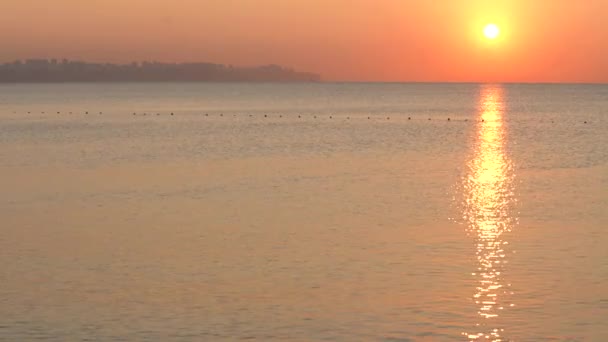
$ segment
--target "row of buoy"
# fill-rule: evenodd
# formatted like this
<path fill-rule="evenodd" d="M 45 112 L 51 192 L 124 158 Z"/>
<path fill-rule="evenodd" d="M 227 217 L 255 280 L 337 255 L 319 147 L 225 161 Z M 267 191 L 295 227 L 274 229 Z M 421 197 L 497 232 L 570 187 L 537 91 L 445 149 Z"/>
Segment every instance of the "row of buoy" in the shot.
<path fill-rule="evenodd" d="M 67 112 L 63 112 L 63 114 L 75 114 L 71 111 Z M 91 113 L 89 111 L 85 111 L 87 112 L 81 113 L 87 115 Z M 27 111 L 26 114 L 33 114 L 33 112 L 29 111 Z M 40 114 L 47 114 L 47 112 L 43 111 L 41 111 Z M 62 112 L 61 111 L 57 111 L 56 114 L 62 114 Z M 102 112 L 98 112 L 99 115 L 101 115 L 104 113 Z M 15 111 L 13 111 L 13 114 L 19 114 Z M 48 114 L 52 114 L 52 112 L 48 112 Z M 91 114 L 94 114 L 92 111 Z"/>
<path fill-rule="evenodd" d="M 471 121 L 485 122 L 485 119 L 475 120 L 474 119 L 470 120 L 466 118 L 462 120 L 454 120 L 450 118 L 452 117 L 449 117 L 445 120 L 449 122 L 454 121 L 462 121 L 466 122 Z M 264 113 L 263 117 L 265 118 L 272 117 L 269 115 Z M 411 117 L 407 117 L 407 121 L 416 120 Z M 316 119 L 323 116 L 313 115 L 313 118 Z M 346 116 L 345 120 L 351 120 L 351 116 Z M 367 116 L 367 120 L 376 119 L 369 116 Z M 326 118 L 333 119 L 334 115 L 330 115 Z M 391 118 L 392 117 L 388 116 L 387 115 L 386 120 L 390 120 Z M 212 115 L 205 113 L 204 115 L 207 117 Z M 249 113 L 248 117 L 253 117 L 254 115 Z M 300 115 L 297 115 L 297 118 L 301 118 L 304 116 Z M 434 119 L 429 117 L 429 118 L 426 120 L 431 121 Z M 218 116 L 222 117 L 224 116 L 221 112 Z M 279 115 L 278 117 L 283 119 L 283 115 Z M 551 119 L 550 123 L 555 123 L 555 121 Z M 588 122 L 589 121 L 585 121 L 582 123 L 587 124 Z M 235 115 L 234 113 L 233 117 L 237 117 L 236 113 Z"/>
<path fill-rule="evenodd" d="M 133 112 L 132 115 L 135 116 L 142 115 L 140 116 L 145 116 L 149 115 L 153 116 L 154 115 L 159 116 L 163 114 L 159 113 L 146 113 L 148 112 L 141 113 Z M 168 115 L 173 116 L 174 116 L 174 113 L 172 112 Z"/>
<path fill-rule="evenodd" d="M 133 112 L 132 115 L 135 116 L 159 116 L 164 115 L 161 113 L 151 113 L 145 112 L 141 113 Z M 82 114 L 87 115 L 92 114 L 103 115 L 103 112 L 92 112 L 86 111 Z M 68 114 L 70 115 L 74 113 L 71 111 L 67 112 L 63 112 L 63 114 Z M 270 115 L 264 113 L 263 117 L 266 118 L 271 117 Z M 460 121 L 458 120 L 452 120 L 449 116 L 446 121 Z M 213 116 L 206 112 L 204 115 L 206 117 Z M 174 112 L 171 112 L 166 115 L 175 116 Z M 314 120 L 322 116 L 313 115 Z M 328 118 L 333 120 L 334 116 L 333 115 L 329 115 Z M 485 118 L 480 120 L 476 120 L 474 121 L 485 122 Z M 277 118 L 283 118 L 283 114 L 279 114 Z M 367 120 L 371 120 L 373 118 L 371 116 L 367 116 Z M 409 121 L 413 120 L 411 116 L 406 118 Z M 297 118 L 302 118 L 304 115 L 297 115 Z M 351 120 L 350 115 L 345 118 L 347 120 Z M 459 120 L 461 121 L 468 122 L 470 119 Z M 32 114 L 33 112 L 27 110 L 27 114 Z M 62 111 L 57 111 L 56 114 L 62 114 Z M 254 114 L 249 114 L 248 117 L 254 117 Z M 388 116 L 384 119 L 389 120 L 392 118 Z M 582 122 L 585 124 L 590 123 L 586 120 Z M 39 114 L 47 114 L 47 112 L 43 111 Z M 224 117 L 224 113 L 220 113 L 219 116 Z M 18 114 L 18 111 L 13 111 L 13 114 Z M 433 119 L 429 117 L 427 120 L 432 121 Z M 233 113 L 233 117 L 237 117 L 237 115 Z M 552 119 L 550 123 L 555 123 Z"/>
<path fill-rule="evenodd" d="M 146 113 L 148 112 L 141 113 L 133 112 L 132 114 L 133 116 L 138 115 L 144 115 L 142 116 L 150 115 L 154 115 L 159 116 L 163 114 L 161 113 Z M 102 115 L 104 113 L 102 112 L 92 112 L 86 111 L 82 113 L 80 113 L 85 115 L 94 114 Z M 63 112 L 63 114 L 70 114 L 68 115 L 74 114 L 71 110 L 70 112 Z M 45 111 L 41 111 L 40 114 L 47 114 L 47 112 Z M 28 114 L 33 114 L 33 112 L 29 111 L 25 112 Z M 62 112 L 57 110 L 56 114 L 62 114 Z M 174 115 L 173 111 L 168 115 L 174 116 Z M 18 114 L 18 112 L 14 111 L 13 110 L 13 114 Z M 53 112 L 48 112 L 49 115 Z"/>

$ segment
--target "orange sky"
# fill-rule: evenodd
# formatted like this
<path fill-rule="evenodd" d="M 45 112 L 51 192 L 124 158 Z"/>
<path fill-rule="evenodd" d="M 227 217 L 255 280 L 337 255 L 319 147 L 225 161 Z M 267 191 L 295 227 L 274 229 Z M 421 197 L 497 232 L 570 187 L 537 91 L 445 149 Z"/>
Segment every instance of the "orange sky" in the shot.
<path fill-rule="evenodd" d="M 146 60 L 173 61 L 208 61 L 238 65 L 279 64 L 322 74 L 325 80 L 391 81 L 565 82 L 608 82 L 608 0 L 510 0 L 506 1 L 458 0 L 132 0 L 85 1 L 81 0 L 2 0 L 0 15 L 0 61 L 37 57 L 81 59 L 91 61 L 126 62 Z M 494 22 L 501 27 L 502 36 L 495 42 L 484 40 L 481 31 L 486 22 Z"/>

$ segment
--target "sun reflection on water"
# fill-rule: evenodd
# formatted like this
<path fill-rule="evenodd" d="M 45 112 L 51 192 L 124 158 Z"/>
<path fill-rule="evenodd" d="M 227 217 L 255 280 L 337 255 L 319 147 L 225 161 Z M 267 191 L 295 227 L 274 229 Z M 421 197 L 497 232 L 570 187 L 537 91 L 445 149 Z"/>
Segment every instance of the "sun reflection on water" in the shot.
<path fill-rule="evenodd" d="M 504 111 L 503 90 L 500 86 L 488 85 L 481 88 L 479 108 L 480 114 L 473 154 L 468 166 L 468 172 L 464 179 L 464 210 L 463 215 L 469 232 L 475 239 L 476 256 L 478 261 L 477 269 L 473 274 L 477 284 L 473 298 L 478 310 L 479 320 L 476 325 L 477 331 L 463 334 L 471 340 L 503 341 L 504 328 L 500 323 L 500 316 L 510 307 L 515 305 L 510 301 L 511 289 L 504 276 L 507 262 L 507 233 L 511 231 L 517 220 L 513 212 L 513 206 L 516 201 L 513 188 L 514 178 L 513 166 L 505 150 L 507 142 L 503 117 Z"/>

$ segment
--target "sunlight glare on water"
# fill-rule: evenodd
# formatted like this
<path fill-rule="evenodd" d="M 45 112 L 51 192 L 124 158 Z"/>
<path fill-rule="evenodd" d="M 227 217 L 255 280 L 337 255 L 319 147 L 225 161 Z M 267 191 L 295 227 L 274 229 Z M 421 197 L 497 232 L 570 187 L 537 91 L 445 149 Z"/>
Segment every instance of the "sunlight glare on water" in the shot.
<path fill-rule="evenodd" d="M 478 262 L 477 269 L 473 274 L 478 280 L 478 284 L 474 292 L 473 299 L 478 308 L 479 321 L 477 324 L 479 331 L 475 333 L 465 333 L 471 340 L 484 339 L 494 341 L 503 341 L 502 334 L 505 328 L 500 325 L 499 319 L 502 311 L 513 305 L 510 301 L 511 290 L 504 273 L 507 262 L 507 235 L 513 228 L 517 221 L 512 208 L 516 201 L 514 193 L 514 169 L 506 151 L 506 130 L 503 118 L 505 111 L 503 100 L 503 89 L 499 86 L 488 85 L 482 88 L 480 94 L 480 119 L 473 157 L 468 164 L 469 171 L 464 180 L 465 197 L 464 218 L 468 225 L 468 230 L 475 239 L 476 254 Z"/>

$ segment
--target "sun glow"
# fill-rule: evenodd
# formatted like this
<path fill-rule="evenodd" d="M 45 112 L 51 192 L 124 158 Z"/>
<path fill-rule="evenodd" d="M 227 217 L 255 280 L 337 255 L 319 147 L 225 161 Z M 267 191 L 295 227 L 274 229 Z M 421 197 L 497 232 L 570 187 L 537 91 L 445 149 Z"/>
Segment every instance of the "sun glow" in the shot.
<path fill-rule="evenodd" d="M 483 32 L 484 36 L 489 39 L 492 40 L 496 39 L 500 34 L 500 28 L 495 24 L 488 24 L 484 27 Z"/>

